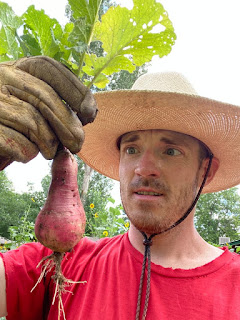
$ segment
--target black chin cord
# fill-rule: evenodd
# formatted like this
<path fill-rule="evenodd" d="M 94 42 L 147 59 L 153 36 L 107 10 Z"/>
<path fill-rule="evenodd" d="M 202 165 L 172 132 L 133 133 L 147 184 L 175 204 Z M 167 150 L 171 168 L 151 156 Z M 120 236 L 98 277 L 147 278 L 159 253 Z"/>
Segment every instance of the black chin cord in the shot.
<path fill-rule="evenodd" d="M 143 288 L 144 276 L 146 267 L 146 263 L 148 260 L 147 271 L 147 285 L 144 306 L 142 320 L 145 320 L 146 318 L 148 307 L 150 293 L 151 267 L 151 252 L 150 248 L 152 244 L 152 238 L 156 236 L 164 233 L 172 229 L 178 225 L 186 219 L 191 212 L 195 206 L 201 194 L 202 190 L 204 186 L 210 170 L 212 162 L 213 156 L 212 152 L 211 154 L 210 152 L 208 166 L 203 180 L 198 192 L 193 202 L 189 208 L 183 216 L 172 225 L 168 228 L 158 233 L 154 233 L 148 237 L 146 233 L 142 231 L 140 231 L 142 234 L 144 238 L 143 243 L 145 247 L 145 251 L 143 261 L 139 287 L 136 314 L 135 320 L 139 320 L 140 318 L 141 304 L 142 292 Z"/>
<path fill-rule="evenodd" d="M 151 268 L 151 252 L 150 248 L 152 244 L 152 238 L 157 234 L 152 234 L 148 239 L 147 235 L 144 232 L 140 231 L 144 237 L 143 243 L 145 246 L 145 252 L 143 260 L 140 282 L 138 294 L 137 308 L 136 313 L 136 320 L 140 319 L 141 300 L 144 278 L 145 271 L 146 265 L 146 261 L 148 261 L 147 272 L 147 286 L 145 300 L 143 314 L 142 319 L 145 319 L 146 317 L 150 293 L 150 288 Z"/>

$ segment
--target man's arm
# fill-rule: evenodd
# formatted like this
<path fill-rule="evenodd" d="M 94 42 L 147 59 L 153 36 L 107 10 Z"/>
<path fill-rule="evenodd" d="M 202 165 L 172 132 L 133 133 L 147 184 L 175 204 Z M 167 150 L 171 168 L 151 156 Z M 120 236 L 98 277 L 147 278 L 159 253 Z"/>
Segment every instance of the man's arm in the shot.
<path fill-rule="evenodd" d="M 0 317 L 3 317 L 7 315 L 6 300 L 6 283 L 5 274 L 5 270 L 2 258 L 0 258 Z"/>

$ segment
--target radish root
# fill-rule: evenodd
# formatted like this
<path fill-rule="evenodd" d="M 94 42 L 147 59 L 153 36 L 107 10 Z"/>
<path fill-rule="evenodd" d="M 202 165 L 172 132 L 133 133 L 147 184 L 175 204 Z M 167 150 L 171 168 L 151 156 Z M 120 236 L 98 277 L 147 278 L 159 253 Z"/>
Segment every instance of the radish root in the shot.
<path fill-rule="evenodd" d="M 42 264 L 42 270 L 40 275 L 35 285 L 31 290 L 31 292 L 32 292 L 47 274 L 49 272 L 54 268 L 54 273 L 51 278 L 52 278 L 56 286 L 55 285 L 55 290 L 52 302 L 52 305 L 54 305 L 57 296 L 58 298 L 58 320 L 62 319 L 61 318 L 61 314 L 63 315 L 63 319 L 66 320 L 66 318 L 63 304 L 62 299 L 62 294 L 66 292 L 72 292 L 68 290 L 65 288 L 73 284 L 79 283 L 85 283 L 88 281 L 75 281 L 68 279 L 64 276 L 62 272 L 61 263 L 64 257 L 65 253 L 55 252 L 52 253 L 52 254 L 45 257 L 41 260 L 37 266 L 37 268 L 41 266 Z"/>
<path fill-rule="evenodd" d="M 35 222 L 35 235 L 39 242 L 44 246 L 52 250 L 53 253 L 43 258 L 37 266 L 41 268 L 40 276 L 32 290 L 33 291 L 46 275 L 51 272 L 51 278 L 55 285 L 53 296 L 52 306 L 58 298 L 58 320 L 62 319 L 66 320 L 62 297 L 65 292 L 72 292 L 65 289 L 75 283 L 84 283 L 87 281 L 82 281 L 76 282 L 65 278 L 62 272 L 61 264 L 66 252 L 70 252 L 74 247 L 82 238 L 85 230 L 86 218 L 85 212 L 79 194 L 77 177 L 78 171 L 78 165 L 76 160 L 69 150 L 61 146 L 53 160 L 52 167 L 52 178 L 47 198 L 45 203 L 38 215 Z"/>

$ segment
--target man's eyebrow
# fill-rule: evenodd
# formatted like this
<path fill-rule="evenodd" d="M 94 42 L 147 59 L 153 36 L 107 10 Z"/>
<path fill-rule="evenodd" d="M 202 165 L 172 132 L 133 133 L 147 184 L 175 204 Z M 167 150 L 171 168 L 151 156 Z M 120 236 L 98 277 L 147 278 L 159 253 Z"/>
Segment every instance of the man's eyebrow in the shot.
<path fill-rule="evenodd" d="M 180 142 L 175 140 L 176 139 L 171 139 L 164 137 L 163 136 L 160 140 L 160 141 L 165 143 L 168 144 L 176 144 Z"/>
<path fill-rule="evenodd" d="M 139 135 L 137 134 L 133 134 L 135 135 L 126 136 L 126 137 L 124 136 L 122 137 L 121 142 L 122 143 L 134 142 L 140 139 Z"/>
<path fill-rule="evenodd" d="M 176 145 L 189 146 L 188 140 L 183 138 L 185 137 L 177 137 L 173 136 L 175 137 L 162 137 L 160 138 L 160 142 L 161 142 L 172 145 Z M 137 134 L 126 134 L 120 137 L 117 143 L 119 149 L 121 143 L 124 143 L 135 142 L 139 140 L 140 140 L 140 138 L 139 134 L 135 133 Z"/>
<path fill-rule="evenodd" d="M 175 138 L 169 138 L 163 137 L 159 140 L 162 142 L 167 143 L 165 144 L 178 145 L 187 146 L 189 145 L 187 141 L 186 140 L 186 139 L 175 137 L 177 138 L 173 137 Z"/>

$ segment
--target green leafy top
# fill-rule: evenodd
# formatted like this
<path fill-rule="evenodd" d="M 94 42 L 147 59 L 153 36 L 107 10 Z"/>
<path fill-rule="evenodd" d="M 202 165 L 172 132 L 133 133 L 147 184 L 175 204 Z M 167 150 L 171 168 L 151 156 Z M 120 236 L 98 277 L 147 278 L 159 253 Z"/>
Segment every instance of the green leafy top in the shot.
<path fill-rule="evenodd" d="M 13 59 L 17 59 L 21 53 L 18 48 L 19 46 L 16 37 L 16 31 L 22 24 L 22 19 L 15 14 L 14 12 L 6 3 L 0 2 L 0 19 L 2 26 L 0 30 L 0 56 L 3 56 L 0 60 L 8 60 L 12 57 Z"/>
<path fill-rule="evenodd" d="M 155 54 L 160 57 L 169 54 L 176 38 L 172 24 L 162 5 L 154 0 L 134 0 L 132 10 L 120 6 L 112 7 L 102 16 L 100 22 L 98 14 L 101 0 L 68 0 L 71 10 L 71 21 L 62 27 L 58 21 L 49 17 L 43 10 L 36 10 L 32 4 L 21 17 L 18 17 L 6 3 L 0 1 L 0 21 L 2 25 L 0 32 L 0 61 L 15 59 L 28 55 L 47 55 L 66 64 L 79 76 L 84 80 L 85 84 L 91 87 L 93 84 L 99 88 L 104 88 L 107 84 L 109 75 L 124 70 L 132 72 L 138 67 L 150 61 Z M 91 49 L 98 47 L 98 52 Z M 18 35 L 21 29 L 24 34 Z"/>
<path fill-rule="evenodd" d="M 33 38 L 37 39 L 40 49 L 41 47 L 41 54 L 54 57 L 59 51 L 58 39 L 62 38 L 62 29 L 59 23 L 56 19 L 52 19 L 46 14 L 45 14 L 44 10 L 36 10 L 32 4 L 23 15 L 24 22 Z"/>
<path fill-rule="evenodd" d="M 169 19 L 167 14 L 162 5 L 154 0 L 135 0 L 134 5 L 132 10 L 119 6 L 110 8 L 105 15 L 102 16 L 102 20 L 95 23 L 93 34 L 93 40 L 101 42 L 104 50 L 104 57 L 99 57 L 95 54 L 85 53 L 85 64 L 82 71 L 92 76 L 92 80 L 87 84 L 90 86 L 94 84 L 103 89 L 109 80 L 107 76 L 115 72 L 122 70 L 127 70 L 132 73 L 135 70 L 136 66 L 140 66 L 147 62 L 151 61 L 152 57 L 156 55 L 162 57 L 170 52 L 176 38 L 173 27 Z"/>
<path fill-rule="evenodd" d="M 71 7 L 73 14 L 73 18 L 77 20 L 79 17 L 83 17 L 86 19 L 86 23 L 90 25 L 90 26 L 94 25 L 96 18 L 98 14 L 100 3 L 101 5 L 101 0 L 88 0 L 90 1 L 84 0 L 80 0 L 82 1 L 76 0 L 70 0 L 68 1 Z"/>

